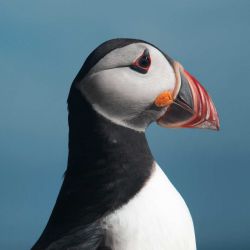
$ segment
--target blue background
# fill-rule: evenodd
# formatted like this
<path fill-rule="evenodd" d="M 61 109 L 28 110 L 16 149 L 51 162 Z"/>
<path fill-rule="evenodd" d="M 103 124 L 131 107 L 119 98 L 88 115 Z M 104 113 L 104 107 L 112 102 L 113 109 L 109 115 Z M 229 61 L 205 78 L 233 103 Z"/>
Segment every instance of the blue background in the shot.
<path fill-rule="evenodd" d="M 207 88 L 215 103 L 221 119 L 221 132 L 215 132 L 202 130 L 176 129 L 164 129 L 153 124 L 147 131 L 147 137 L 155 158 L 181 193 L 189 206 L 195 225 L 198 249 L 203 250 L 232 249 L 237 250 L 250 249 L 250 135 L 249 131 L 250 115 L 250 76 L 249 72 L 250 38 L 249 30 L 250 20 L 250 1 L 238 0 L 202 1 L 198 0 L 180 1 L 85 1 L 13 1 L 0 1 L 0 116 L 0 249 L 13 250 L 26 250 L 36 241 L 47 221 L 61 185 L 67 159 L 67 111 L 66 100 L 70 85 L 86 57 L 97 45 L 110 38 L 121 37 L 141 38 L 153 43 L 183 64 Z"/>

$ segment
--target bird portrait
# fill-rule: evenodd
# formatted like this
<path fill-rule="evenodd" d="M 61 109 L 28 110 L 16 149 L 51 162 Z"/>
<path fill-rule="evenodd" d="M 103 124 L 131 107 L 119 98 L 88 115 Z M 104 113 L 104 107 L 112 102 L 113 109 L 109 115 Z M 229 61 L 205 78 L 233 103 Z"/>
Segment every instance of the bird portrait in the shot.
<path fill-rule="evenodd" d="M 249 31 L 250 15 L 250 1 L 240 0 L 201 1 L 197 0 L 181 1 L 160 0 L 148 1 L 117 0 L 101 1 L 14 1 L 0 1 L 0 69 L 0 250 L 250 250 L 250 181 L 250 135 L 249 131 L 250 89 L 250 35 Z"/>
<path fill-rule="evenodd" d="M 212 100 L 203 86 L 179 63 L 153 45 L 143 40 L 118 38 L 106 41 L 96 48 L 87 58 L 72 84 L 68 98 L 69 147 L 68 164 L 61 189 L 47 225 L 37 243 L 33 246 L 32 250 L 53 249 L 60 249 L 99 250 L 103 249 L 116 250 L 195 250 L 196 246 L 194 229 L 191 215 L 184 200 L 157 163 L 150 150 L 144 132 L 153 121 L 166 128 L 205 128 L 215 130 L 219 130 L 219 118 Z"/>

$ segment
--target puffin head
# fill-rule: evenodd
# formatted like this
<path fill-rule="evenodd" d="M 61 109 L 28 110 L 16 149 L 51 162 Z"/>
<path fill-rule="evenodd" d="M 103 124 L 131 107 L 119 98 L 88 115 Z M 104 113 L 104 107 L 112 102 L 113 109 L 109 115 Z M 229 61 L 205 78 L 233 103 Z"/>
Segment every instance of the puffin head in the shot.
<path fill-rule="evenodd" d="M 161 126 L 174 128 L 179 127 L 189 127 L 206 128 L 219 130 L 219 119 L 214 105 L 206 90 L 202 87 L 198 81 L 181 66 L 181 64 L 174 60 L 150 43 L 141 40 L 131 39 L 113 39 L 102 44 L 98 47 L 89 55 L 74 82 L 74 86 L 91 105 L 96 112 L 112 122 L 138 131 L 144 131 L 150 123 L 155 121 Z"/>

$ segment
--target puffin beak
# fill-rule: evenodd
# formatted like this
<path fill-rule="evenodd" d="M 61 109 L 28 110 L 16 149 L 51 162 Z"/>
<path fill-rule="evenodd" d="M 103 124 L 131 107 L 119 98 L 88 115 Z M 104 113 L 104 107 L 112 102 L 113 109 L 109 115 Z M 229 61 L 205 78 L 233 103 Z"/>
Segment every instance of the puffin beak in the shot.
<path fill-rule="evenodd" d="M 172 93 L 166 92 L 161 94 L 156 98 L 155 103 L 158 107 L 163 107 L 165 102 L 167 109 L 166 111 L 157 121 L 158 124 L 164 127 L 175 128 L 181 127 L 188 128 L 205 128 L 215 130 L 219 130 L 219 120 L 217 112 L 213 103 L 210 97 L 207 92 L 201 84 L 177 62 L 174 62 L 174 68 L 177 80 L 175 88 Z"/>

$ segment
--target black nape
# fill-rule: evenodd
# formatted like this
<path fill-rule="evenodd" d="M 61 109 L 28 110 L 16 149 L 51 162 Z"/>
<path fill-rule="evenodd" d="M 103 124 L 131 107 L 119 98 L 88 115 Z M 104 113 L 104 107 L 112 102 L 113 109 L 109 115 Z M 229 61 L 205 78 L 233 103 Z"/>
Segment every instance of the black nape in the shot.
<path fill-rule="evenodd" d="M 106 215 L 125 204 L 141 189 L 151 174 L 153 166 L 153 159 L 145 137 L 145 133 L 140 132 L 114 124 L 95 112 L 91 106 L 74 86 L 74 83 L 71 88 L 68 100 L 69 120 L 69 149 L 68 164 L 64 181 L 51 216 L 47 225 L 42 235 L 36 244 L 32 249 L 44 249 L 50 246 L 58 247 L 50 249 L 66 249 L 81 244 L 81 249 L 98 249 L 105 236 L 100 225 L 101 219 Z"/>

